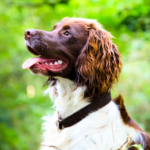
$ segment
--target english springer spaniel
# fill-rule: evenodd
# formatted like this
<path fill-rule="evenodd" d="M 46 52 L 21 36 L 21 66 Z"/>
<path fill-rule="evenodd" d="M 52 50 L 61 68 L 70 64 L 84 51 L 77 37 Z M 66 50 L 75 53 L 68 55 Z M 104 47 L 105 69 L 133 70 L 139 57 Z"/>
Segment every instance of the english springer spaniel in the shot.
<path fill-rule="evenodd" d="M 54 101 L 54 106 L 56 110 L 53 116 L 48 116 L 44 117 L 45 122 L 43 125 L 44 132 L 41 150 L 49 150 L 53 149 L 66 150 L 126 150 L 124 149 L 133 150 L 138 149 L 132 145 L 137 144 L 141 144 L 144 150 L 150 150 L 150 139 L 147 133 L 140 128 L 131 118 L 127 112 L 121 95 L 114 99 L 111 99 L 110 94 L 110 89 L 118 80 L 122 67 L 122 63 L 120 59 L 121 55 L 119 53 L 115 44 L 111 42 L 112 35 L 101 27 L 102 26 L 96 21 L 91 19 L 73 18 L 64 18 L 61 22 L 57 23 L 51 31 L 49 32 L 41 30 L 29 29 L 25 31 L 25 40 L 27 48 L 32 54 L 39 56 L 39 57 L 30 58 L 22 65 L 23 69 L 30 69 L 33 73 L 48 76 L 49 88 L 44 92 L 49 94 L 50 98 Z"/>

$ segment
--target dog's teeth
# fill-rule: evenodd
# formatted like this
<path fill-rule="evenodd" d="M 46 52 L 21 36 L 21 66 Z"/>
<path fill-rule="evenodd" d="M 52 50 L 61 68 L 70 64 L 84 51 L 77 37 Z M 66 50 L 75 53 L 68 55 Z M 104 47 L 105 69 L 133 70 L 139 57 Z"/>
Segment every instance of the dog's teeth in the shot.
<path fill-rule="evenodd" d="M 46 65 L 49 65 L 47 64 L 49 63 L 45 62 Z"/>
<path fill-rule="evenodd" d="M 64 62 L 62 60 L 58 60 L 58 64 L 62 64 Z"/>
<path fill-rule="evenodd" d="M 53 65 L 52 61 L 49 65 Z"/>
<path fill-rule="evenodd" d="M 54 64 L 57 65 L 58 63 L 56 60 Z"/>

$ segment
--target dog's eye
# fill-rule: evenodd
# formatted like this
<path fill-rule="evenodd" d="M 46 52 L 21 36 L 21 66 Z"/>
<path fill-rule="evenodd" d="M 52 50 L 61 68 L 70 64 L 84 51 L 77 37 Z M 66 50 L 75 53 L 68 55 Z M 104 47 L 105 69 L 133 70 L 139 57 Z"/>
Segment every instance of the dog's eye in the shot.
<path fill-rule="evenodd" d="M 65 31 L 64 34 L 65 36 L 69 36 L 71 34 L 67 31 Z"/>

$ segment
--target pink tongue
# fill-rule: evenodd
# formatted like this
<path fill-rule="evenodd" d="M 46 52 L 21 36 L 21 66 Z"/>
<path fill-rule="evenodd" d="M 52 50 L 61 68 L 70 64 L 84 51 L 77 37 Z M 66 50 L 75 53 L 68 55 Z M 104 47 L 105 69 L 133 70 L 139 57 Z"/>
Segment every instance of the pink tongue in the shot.
<path fill-rule="evenodd" d="M 33 57 L 35 58 L 30 58 L 26 61 L 23 63 L 22 67 L 23 69 L 27 69 L 31 67 L 33 65 L 39 62 L 41 62 L 39 63 L 45 62 L 51 59 L 47 59 L 38 57 Z"/>

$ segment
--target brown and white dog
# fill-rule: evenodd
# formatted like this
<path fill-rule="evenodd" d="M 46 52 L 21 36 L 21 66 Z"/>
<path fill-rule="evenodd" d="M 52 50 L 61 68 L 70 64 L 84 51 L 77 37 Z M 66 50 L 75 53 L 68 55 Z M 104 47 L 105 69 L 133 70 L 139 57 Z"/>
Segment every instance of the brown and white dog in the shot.
<path fill-rule="evenodd" d="M 29 68 L 34 74 L 41 74 L 49 77 L 49 88 L 44 92 L 49 94 L 51 99 L 54 100 L 54 106 L 56 110 L 53 116 L 44 117 L 45 122 L 43 125 L 44 132 L 41 150 L 49 150 L 53 149 L 68 150 L 114 150 L 123 149 L 136 150 L 137 148 L 131 146 L 134 144 L 141 144 L 144 150 L 150 150 L 150 139 L 146 132 L 141 129 L 131 118 L 127 113 L 122 96 L 120 95 L 115 99 L 113 99 L 105 106 L 91 113 L 76 124 L 58 131 L 56 123 L 59 118 L 65 118 L 80 110 L 94 101 L 94 98 L 101 97 L 102 94 L 107 92 L 118 79 L 122 68 L 122 63 L 120 59 L 120 55 L 115 44 L 113 44 L 111 40 L 112 36 L 110 33 L 103 29 L 101 25 L 96 21 L 91 19 L 73 18 L 64 18 L 61 22 L 57 23 L 50 32 L 39 30 L 30 29 L 25 31 L 25 40 L 28 50 L 35 55 L 39 55 L 41 56 L 28 59 L 23 65 L 24 70 Z"/>

